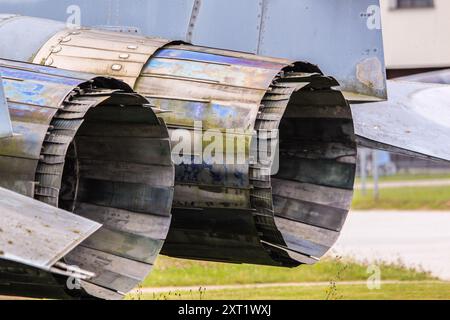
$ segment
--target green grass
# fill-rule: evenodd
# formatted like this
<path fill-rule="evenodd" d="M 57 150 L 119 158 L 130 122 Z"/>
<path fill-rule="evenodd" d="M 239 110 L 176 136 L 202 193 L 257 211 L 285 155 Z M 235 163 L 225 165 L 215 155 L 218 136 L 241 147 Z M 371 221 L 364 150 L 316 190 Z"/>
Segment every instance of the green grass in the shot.
<path fill-rule="evenodd" d="M 189 292 L 175 291 L 164 293 L 139 293 L 131 294 L 126 298 L 134 300 L 167 300 L 171 299 L 194 300 L 226 300 L 230 299 L 243 300 L 257 300 L 261 299 L 274 300 L 279 299 L 288 300 L 319 299 L 426 299 L 450 299 L 450 283 L 440 282 L 428 273 L 418 270 L 406 268 L 399 262 L 395 265 L 383 263 L 377 264 L 380 269 L 382 281 L 399 281 L 399 284 L 382 284 L 381 290 L 369 290 L 366 285 L 360 284 L 349 285 L 341 282 L 349 282 L 356 281 L 365 283 L 371 275 L 366 264 L 357 263 L 339 258 L 334 259 L 328 258 L 313 266 L 303 266 L 291 269 L 272 267 L 248 265 L 239 265 L 176 259 L 160 256 L 150 277 L 143 283 L 142 287 L 193 287 L 198 289 Z M 298 286 L 231 289 L 205 291 L 204 286 L 215 285 L 265 284 L 267 283 L 317 283 L 317 285 L 300 287 Z"/>
<path fill-rule="evenodd" d="M 369 210 L 373 209 L 394 210 L 450 210 L 450 187 L 407 187 L 405 188 L 389 188 L 381 189 L 379 200 L 374 199 L 372 191 L 368 190 L 366 195 L 362 195 L 360 190 L 355 191 L 355 195 L 352 208 L 355 210 Z"/>
<path fill-rule="evenodd" d="M 364 281 L 368 278 L 367 265 L 346 261 L 327 259 L 313 266 L 302 266 L 294 269 L 249 265 L 237 265 L 221 263 L 190 261 L 192 260 L 179 260 L 160 256 L 152 273 L 143 283 L 143 287 L 190 286 L 241 284 L 276 283 L 319 282 L 327 282 L 339 280 L 344 281 Z M 381 263 L 379 266 L 381 270 L 383 280 L 417 281 L 434 280 L 429 274 L 398 266 L 389 265 Z"/>
<path fill-rule="evenodd" d="M 435 180 L 450 179 L 450 173 L 442 173 L 440 174 L 400 174 L 389 176 L 384 176 L 380 177 L 379 181 L 382 182 L 393 182 L 404 181 L 425 180 Z M 373 183 L 373 179 L 370 177 L 368 177 L 367 182 L 369 183 Z M 356 178 L 356 183 L 360 183 L 361 182 L 360 178 Z"/>
<path fill-rule="evenodd" d="M 341 259 L 327 259 L 313 266 L 303 266 L 293 269 L 248 265 L 235 265 L 231 264 L 182 260 L 165 257 L 160 257 L 150 277 L 144 282 L 143 287 L 172 287 L 189 286 L 199 288 L 189 292 L 176 291 L 154 294 L 150 293 L 130 294 L 127 299 L 156 300 L 180 299 L 185 300 L 226 300 L 230 299 L 243 300 L 258 300 L 262 299 L 273 300 L 281 299 L 285 300 L 367 299 L 450 299 L 450 283 L 438 281 L 428 273 L 403 267 L 400 261 L 397 265 L 378 263 L 383 281 L 399 281 L 404 283 L 394 284 L 382 284 L 381 290 L 369 290 L 366 285 L 357 284 L 351 285 L 339 283 L 353 281 L 365 282 L 369 277 L 367 265 Z M 277 287 L 232 289 L 220 290 L 206 290 L 201 288 L 210 285 L 227 285 L 277 283 L 315 283 L 319 285 L 300 287 Z"/>
<path fill-rule="evenodd" d="M 236 300 L 436 300 L 434 299 L 446 300 L 450 299 L 450 283 L 440 282 L 424 282 L 422 283 L 383 284 L 379 290 L 369 290 L 366 285 L 341 285 L 337 284 L 336 287 L 326 286 L 302 287 L 279 287 L 269 288 L 229 290 L 193 292 L 184 292 L 157 294 L 144 294 L 138 297 L 139 299 L 160 300 L 180 299 L 185 300 L 227 300 L 231 299 Z"/>

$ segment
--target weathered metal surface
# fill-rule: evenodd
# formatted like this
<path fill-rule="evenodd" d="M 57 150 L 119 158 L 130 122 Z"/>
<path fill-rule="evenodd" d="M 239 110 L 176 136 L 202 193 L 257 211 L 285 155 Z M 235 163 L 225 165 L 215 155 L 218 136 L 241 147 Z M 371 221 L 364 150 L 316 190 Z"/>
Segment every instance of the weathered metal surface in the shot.
<path fill-rule="evenodd" d="M 60 32 L 52 37 L 33 57 L 34 62 L 79 71 L 86 71 L 118 76 L 135 86 L 135 90 L 143 94 L 168 125 L 174 148 L 180 137 L 180 128 L 191 141 L 187 149 L 174 149 L 173 157 L 183 160 L 176 167 L 176 183 L 173 204 L 175 209 L 170 235 L 163 249 L 164 253 L 180 257 L 289 266 L 317 261 L 330 247 L 344 223 L 351 199 L 355 166 L 355 149 L 351 113 L 341 93 L 330 89 L 339 84 L 335 79 L 323 76 L 318 68 L 312 65 L 283 59 L 261 57 L 246 53 L 174 43 L 164 40 L 82 28 Z M 144 147 L 167 150 L 169 146 L 157 140 L 148 141 L 140 129 L 123 126 L 119 127 L 135 135 L 132 141 L 126 134 L 111 134 L 113 128 L 101 126 L 83 125 L 91 133 L 87 138 L 81 134 L 76 140 L 81 172 L 84 176 L 79 182 L 78 198 L 80 202 L 99 207 L 109 204 L 121 210 L 131 209 L 140 213 L 152 202 L 152 214 L 160 214 L 169 204 L 170 194 L 151 179 L 153 186 L 138 190 L 140 172 L 143 176 L 157 165 L 168 165 L 166 155 L 148 153 Z M 274 159 L 263 165 L 251 161 L 252 152 L 259 152 L 259 141 L 266 140 L 269 145 L 274 143 L 279 126 L 282 140 L 280 169 L 276 178 L 279 185 L 301 190 L 305 184 L 323 191 L 323 196 L 308 202 L 288 198 L 281 192 L 273 194 L 270 175 Z M 212 163 L 202 155 L 212 146 L 201 135 L 209 129 L 228 134 L 219 139 L 222 146 L 237 145 L 223 150 L 224 162 Z M 98 245 L 89 247 L 129 257 L 130 247 L 126 245 L 118 248 L 110 243 L 98 241 Z M 120 117 L 104 109 L 90 117 L 117 121 Z M 322 204 L 335 193 L 342 197 L 340 206 Z M 238 220 L 247 225 L 244 231 L 236 233 Z M 108 171 L 97 171 L 103 167 L 122 172 L 115 176 Z M 321 234 L 330 230 L 328 242 L 323 243 Z M 137 120 L 139 115 L 129 110 L 126 116 Z M 140 251 L 133 251 L 135 260 L 143 259 Z M 47 149 L 54 156 L 58 156 L 58 148 Z M 104 196 L 114 191 L 117 195 L 112 199 Z M 105 164 L 113 156 L 117 162 Z M 290 228 L 283 220 L 289 221 L 295 228 Z M 135 162 L 133 166 L 123 165 L 128 161 Z M 122 238 L 122 230 L 113 237 Z M 145 239 L 136 239 L 136 243 L 145 243 Z M 242 163 L 235 163 L 236 158 L 244 159 Z M 261 133 L 260 137 L 253 137 L 254 132 Z M 201 129 L 194 127 L 200 121 Z M 128 59 L 120 58 L 125 53 Z"/>
<path fill-rule="evenodd" d="M 37 268 L 43 263 L 56 265 L 51 271 L 66 276 L 73 268 L 59 259 L 86 270 L 80 290 L 67 291 L 65 297 L 93 294 L 103 298 L 120 296 L 130 290 L 146 277 L 160 250 L 169 228 L 174 184 L 174 174 L 167 129 L 163 120 L 159 119 L 149 106 L 146 99 L 134 93 L 124 82 L 85 74 L 16 62 L 0 60 L 1 73 L 6 75 L 5 88 L 15 135 L 0 140 L 0 184 L 51 205 L 62 208 L 85 218 L 78 217 L 66 225 L 55 216 L 53 224 L 49 223 L 44 234 L 40 224 L 30 225 L 33 221 L 28 215 L 38 218 L 44 214 L 30 208 L 12 218 L 13 212 L 0 222 L 0 228 L 7 230 L 6 224 L 13 220 L 25 231 L 6 241 L 14 241 L 16 247 L 6 252 L 7 258 L 16 262 L 25 263 L 13 258 L 15 253 L 19 257 L 30 252 L 44 260 L 14 267 L 19 271 L 23 269 L 34 276 L 17 278 L 1 268 L 5 263 L 0 263 L 0 271 L 10 283 L 23 282 L 44 287 L 38 297 L 60 297 L 65 287 L 65 281 L 52 281 L 50 276 L 35 272 L 31 267 Z M 69 232 L 77 234 L 73 225 L 80 221 L 102 222 L 103 227 L 88 237 L 84 229 L 77 238 Z M 35 245 L 45 247 L 40 249 L 29 245 L 25 235 L 36 240 Z M 8 286 L 0 283 L 0 291 L 8 293 Z M 128 270 L 138 266 L 140 270 L 130 274 Z M 108 283 L 112 271 L 115 280 Z M 8 199 L 1 198 L 0 202 L 10 203 Z M 66 243 L 58 241 L 58 237 L 66 239 Z M 65 246 L 66 251 L 62 252 L 59 246 Z M 51 254 L 54 260 L 44 259 Z M 46 286 L 51 293 L 46 293 Z"/>
<path fill-rule="evenodd" d="M 318 68 L 310 64 L 257 56 L 246 53 L 194 46 L 164 40 L 90 29 L 62 30 L 28 53 L 28 59 L 46 65 L 121 77 L 148 98 L 155 111 L 167 122 L 172 137 L 182 128 L 193 138 L 190 150 L 178 150 L 173 154 L 198 163 L 177 165 L 172 228 L 162 252 L 176 257 L 289 266 L 314 263 L 334 244 L 345 221 L 351 202 L 355 172 L 356 146 L 352 113 L 343 95 L 332 88 L 338 86 L 339 82 L 323 75 Z M 68 260 L 100 274 L 85 286 L 85 290 L 106 297 L 117 297 L 117 292 L 127 290 L 148 271 L 164 240 L 159 228 L 167 228 L 170 219 L 167 209 L 171 205 L 170 172 L 158 167 L 170 167 L 170 153 L 148 154 L 144 148 L 168 150 L 167 134 L 158 136 L 157 130 L 142 129 L 141 119 L 157 119 L 130 108 L 125 112 L 112 108 L 96 108 L 84 124 L 81 120 L 92 105 L 100 105 L 106 95 L 116 96 L 114 101 L 131 101 L 113 91 L 81 95 L 54 116 L 49 105 L 35 120 L 40 127 L 52 119 L 52 126 L 60 133 L 45 140 L 41 163 L 37 170 L 40 185 L 35 193 L 44 201 L 58 201 L 60 177 L 55 178 L 55 168 L 67 159 L 63 200 L 80 214 L 105 224 L 104 228 L 87 241 Z M 201 1 L 161 4 L 184 9 L 172 11 L 173 17 L 184 15 L 174 26 L 190 21 L 185 35 L 177 38 L 236 47 L 241 39 L 244 46 L 257 45 L 257 49 L 248 51 L 288 53 L 315 61 L 326 52 L 325 69 L 336 75 L 353 101 L 368 101 L 384 97 L 386 92 L 377 1 L 348 1 L 340 7 L 317 1 L 241 2 L 214 3 Z M 390 84 L 394 89 L 393 103 L 403 107 L 392 108 L 390 103 L 354 106 L 353 111 L 361 142 L 374 146 L 411 152 L 448 160 L 448 150 L 444 150 L 449 137 L 446 101 L 436 101 L 437 111 L 429 112 L 429 101 L 436 94 L 447 97 L 447 87 Z M 201 157 L 210 144 L 196 138 L 195 121 L 202 121 L 201 131 L 211 129 L 221 132 L 236 128 L 254 130 L 265 134 L 254 138 L 248 130 L 235 135 L 244 137 L 241 150 L 224 151 L 224 155 L 244 155 L 244 163 L 210 163 Z M 368 44 L 366 34 L 348 38 L 348 24 L 317 19 L 324 16 L 357 18 L 369 31 L 376 44 L 363 50 L 350 50 L 336 34 L 345 34 L 348 42 Z M 14 82 L 14 75 L 10 75 L 9 88 L 14 95 L 14 113 L 29 119 L 34 111 L 21 106 L 27 103 L 43 106 L 56 103 L 58 99 L 43 99 L 39 96 L 21 97 L 21 92 L 35 89 Z M 252 163 L 251 152 L 261 150 L 253 142 L 266 141 L 271 146 L 279 132 L 280 166 L 276 169 L 274 157 L 267 163 Z M 241 30 L 241 24 L 226 25 L 226 29 L 211 28 L 211 21 L 229 20 L 227 10 L 244 22 L 253 21 L 246 16 L 258 10 L 258 28 L 248 32 L 230 32 L 230 28 Z M 321 34 L 327 46 L 311 46 L 315 41 L 303 36 L 305 31 L 314 38 Z M 27 142 L 33 136 L 33 128 L 17 123 Z M 35 161 L 37 150 L 30 148 L 24 155 Z M 307 19 L 298 18 L 306 3 L 309 11 Z M 410 130 L 408 126 L 419 123 L 419 116 L 430 120 Z M 281 20 L 296 23 L 292 29 L 278 23 Z M 293 48 L 279 40 L 294 37 Z M 21 190 L 34 190 L 29 184 L 20 183 Z M 138 228 L 143 221 L 152 224 L 152 228 Z M 10 158 L 13 144 L 4 144 Z M 439 141 L 440 147 L 426 145 L 430 141 Z M 326 31 L 325 24 L 333 25 L 333 32 Z M 26 182 L 29 175 L 23 173 L 21 181 Z M 146 20 L 156 25 L 143 10 Z M 405 122 L 400 126 L 393 122 L 400 119 Z M 161 179 L 151 177 L 153 169 Z M 310 29 L 319 20 L 320 28 Z M 339 59 L 351 51 L 353 56 Z M 185 16 L 186 7 L 194 8 Z M 224 146 L 232 139 L 223 138 Z M 120 119 L 123 123 L 110 126 Z M 243 6 L 250 9 L 236 11 Z M 124 273 L 125 267 L 134 269 Z"/>
<path fill-rule="evenodd" d="M 114 216 L 126 212 L 122 219 L 111 220 L 101 229 L 65 258 L 70 263 L 94 270 L 97 276 L 88 281 L 107 289 L 122 293 L 127 292 L 145 278 L 158 254 L 168 230 L 173 190 L 173 169 L 170 159 L 170 144 L 160 122 L 149 108 L 138 108 L 139 103 L 144 102 L 137 96 L 113 95 L 104 103 L 105 110 L 95 109 L 86 114 L 84 124 L 76 128 L 77 133 L 72 143 L 76 150 L 72 156 L 76 167 L 74 171 L 66 162 L 66 184 L 61 189 L 66 191 L 61 199 L 64 206 L 73 207 L 75 212 L 81 215 L 89 215 L 92 219 L 102 221 L 102 207 Z M 165 223 L 159 224 L 162 228 L 159 234 L 140 233 L 133 230 L 123 230 L 122 224 L 141 222 L 143 213 L 149 217 L 154 214 L 161 216 Z M 135 169 L 141 169 L 172 178 L 161 181 L 156 185 L 144 180 L 140 183 L 134 180 L 127 180 L 138 174 Z M 145 128 L 139 138 L 128 135 L 115 134 L 115 129 L 133 126 L 134 123 L 138 123 Z M 60 131 L 57 135 L 61 137 L 70 125 L 57 119 L 54 124 L 55 131 Z M 97 136 L 96 124 L 112 124 L 111 131 Z M 121 106 L 125 97 L 132 106 L 130 114 L 125 113 Z M 140 275 L 130 275 L 127 270 L 136 268 L 136 264 L 140 265 Z M 95 176 L 85 169 L 94 163 L 98 163 Z M 116 165 L 126 167 L 122 174 L 111 172 Z M 84 100 L 71 99 L 70 103 L 77 106 L 82 105 Z M 114 268 L 115 280 L 108 283 L 106 279 L 110 279 L 111 268 Z M 87 95 L 88 99 L 95 101 L 95 95 Z M 120 123 L 119 128 L 114 128 L 113 123 Z M 89 204 L 92 212 L 85 210 Z M 105 98 L 100 95 L 101 101 Z M 113 263 L 120 260 L 119 264 Z"/>
<path fill-rule="evenodd" d="M 32 298 L 41 297 L 49 297 L 57 299 L 67 299 L 68 297 L 64 287 L 61 284 L 62 277 L 56 276 L 50 272 L 35 268 L 29 267 L 23 264 L 0 259 L 0 291 L 2 295 L 26 297 Z"/>
<path fill-rule="evenodd" d="M 360 144 L 370 147 L 410 155 L 440 160 L 450 160 L 450 151 L 448 144 L 450 137 L 450 87 L 446 85 L 432 84 L 398 81 L 387 81 L 390 94 L 389 101 L 371 104 L 352 105 L 352 111 L 355 121 L 355 128 Z"/>
<path fill-rule="evenodd" d="M 77 86 L 91 78 L 85 74 L 79 73 L 75 79 L 73 73 L 16 62 L 4 60 L 0 60 L 1 73 L 5 75 L 4 82 L 5 95 L 8 100 L 13 127 L 14 136 L 0 140 L 0 158 L 4 165 L 0 167 L 1 185 L 31 197 L 35 196 L 35 180 L 36 170 L 41 154 L 41 149 L 51 121 L 57 112 L 66 96 Z M 16 166 L 16 161 L 22 161 L 24 166 Z M 22 181 L 21 177 L 29 179 Z M 62 82 L 58 86 L 58 79 Z"/>
<path fill-rule="evenodd" d="M 272 193 L 269 173 L 271 164 L 265 168 L 248 162 L 250 149 L 245 152 L 246 165 L 220 164 L 210 165 L 206 163 L 193 165 L 184 164 L 177 166 L 173 224 L 163 250 L 165 254 L 181 257 L 234 262 L 243 262 L 278 265 L 295 265 L 301 263 L 313 263 L 327 251 L 336 239 L 348 211 L 352 194 L 356 154 L 350 110 L 340 92 L 328 90 L 337 83 L 318 74 L 304 74 L 311 66 L 299 64 L 289 69 L 292 62 L 221 50 L 184 45 L 168 45 L 156 53 L 145 66 L 134 87 L 160 108 L 173 111 L 163 115 L 169 127 L 190 129 L 193 137 L 194 121 L 202 121 L 203 130 L 212 128 L 224 132 L 228 129 L 239 128 L 261 131 L 281 129 L 282 153 L 280 161 L 280 171 L 276 177 L 282 186 L 289 183 L 300 186 L 304 183 L 335 187 L 323 189 L 323 199 L 331 198 L 334 193 L 343 197 L 340 208 L 330 206 L 324 209 L 312 201 L 309 211 L 316 214 L 317 220 L 310 220 L 300 205 L 282 205 L 287 199 L 283 193 L 276 195 Z M 272 196 L 277 196 L 279 200 L 274 208 Z M 335 147 L 337 142 L 344 145 L 343 150 Z M 197 152 L 203 153 L 207 144 L 202 146 Z M 234 173 L 234 180 L 226 173 Z M 239 231 L 238 225 L 246 227 Z"/>
<path fill-rule="evenodd" d="M 157 36 L 173 39 L 178 39 L 204 46 L 230 49 L 296 60 L 309 61 L 320 65 L 325 73 L 335 76 L 340 84 L 342 90 L 364 95 L 365 99 L 386 98 L 384 55 L 382 36 L 381 12 L 378 0 L 342 0 L 338 1 L 322 0 L 228 0 L 224 1 L 210 0 L 177 0 L 173 1 L 159 0 L 111 0 L 97 1 L 94 9 L 87 0 L 34 0 L 33 2 L 25 1 L 6 2 L 0 3 L 0 12 L 12 12 L 90 26 L 108 26 L 112 27 L 131 26 L 139 30 L 145 35 Z M 7 46 L 4 50 L 16 50 Z"/>
<path fill-rule="evenodd" d="M 12 261 L 51 272 L 57 262 L 102 226 L 100 224 L 42 203 L 25 196 L 20 195 L 0 187 L 0 259 Z"/>
<path fill-rule="evenodd" d="M 135 83 L 137 74 L 139 74 L 151 55 L 162 46 L 168 43 L 167 39 L 147 38 L 128 34 L 114 33 L 106 31 L 91 29 L 70 30 L 66 29 L 57 33 L 38 50 L 36 50 L 32 60 L 36 63 L 51 66 L 57 66 L 64 69 L 73 69 L 73 65 L 78 65 L 80 69 L 90 73 L 99 75 L 110 76 L 121 79 L 133 87 Z"/>

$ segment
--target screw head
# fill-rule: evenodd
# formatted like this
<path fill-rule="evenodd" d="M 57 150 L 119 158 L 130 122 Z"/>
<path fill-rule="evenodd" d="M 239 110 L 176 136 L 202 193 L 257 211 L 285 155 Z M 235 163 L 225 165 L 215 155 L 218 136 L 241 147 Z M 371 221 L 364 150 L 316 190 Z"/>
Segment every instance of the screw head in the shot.
<path fill-rule="evenodd" d="M 112 65 L 111 69 L 114 71 L 118 71 L 122 70 L 122 65 L 118 64 L 113 64 L 115 65 Z"/>
<path fill-rule="evenodd" d="M 51 51 L 53 53 L 58 53 L 62 51 L 62 46 L 56 45 L 58 46 L 53 47 Z"/>

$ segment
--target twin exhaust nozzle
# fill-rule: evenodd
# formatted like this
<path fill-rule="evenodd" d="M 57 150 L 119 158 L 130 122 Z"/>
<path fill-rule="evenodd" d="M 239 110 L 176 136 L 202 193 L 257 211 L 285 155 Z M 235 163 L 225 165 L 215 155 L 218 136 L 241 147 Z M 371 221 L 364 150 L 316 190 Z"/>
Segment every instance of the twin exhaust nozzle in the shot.
<path fill-rule="evenodd" d="M 317 262 L 337 240 L 351 204 L 356 166 L 356 144 L 350 108 L 341 93 L 333 89 L 338 83 L 310 64 L 197 46 L 164 40 L 92 29 L 67 30 L 62 27 L 26 54 L 31 62 L 47 66 L 25 64 L 4 60 L 0 62 L 14 130 L 20 135 L 0 141 L 0 158 L 18 159 L 23 165 L 11 161 L 1 168 L 2 186 L 72 212 L 103 226 L 64 256 L 65 263 L 58 266 L 75 265 L 95 276 L 82 279 L 81 291 L 88 295 L 104 298 L 114 297 L 131 290 L 146 277 L 159 253 L 184 258 L 293 267 Z M 31 32 L 39 32 L 39 19 L 23 19 L 14 22 L 26 24 Z M 184 161 L 173 166 L 171 155 L 173 148 Z M 200 138 L 195 139 L 197 122 L 202 124 Z M 178 145 L 187 136 L 193 139 L 182 148 Z M 224 161 L 231 158 L 241 162 Z"/>

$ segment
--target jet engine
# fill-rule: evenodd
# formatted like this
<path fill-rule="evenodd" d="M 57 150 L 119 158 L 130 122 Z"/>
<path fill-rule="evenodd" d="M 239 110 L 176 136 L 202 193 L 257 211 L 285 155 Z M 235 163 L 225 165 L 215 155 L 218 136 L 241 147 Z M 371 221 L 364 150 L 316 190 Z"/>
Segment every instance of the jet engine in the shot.
<path fill-rule="evenodd" d="M 34 41 L 17 53 L 2 51 L 5 56 L 54 67 L 85 72 L 122 79 L 149 100 L 150 105 L 161 111 L 172 137 L 173 157 L 183 160 L 177 163 L 172 225 L 162 252 L 170 256 L 208 260 L 288 266 L 314 263 L 327 252 L 337 239 L 344 223 L 351 203 L 355 173 L 356 147 L 351 111 L 342 94 L 334 88 L 339 85 L 333 78 L 324 76 L 318 67 L 307 63 L 257 56 L 252 54 L 194 46 L 186 43 L 89 28 L 67 28 L 65 24 L 47 20 L 17 16 L 4 16 L 0 32 L 3 43 L 9 39 L 22 37 L 21 30 L 29 30 Z M 210 130 L 224 134 L 218 139 L 223 147 L 223 158 L 231 161 L 218 161 L 205 155 L 211 146 L 206 136 L 211 135 Z M 186 131 L 193 148 L 177 148 L 182 136 Z M 263 153 L 269 154 L 265 159 L 260 159 Z M 136 191 L 136 197 L 143 195 Z"/>
<path fill-rule="evenodd" d="M 3 14 L 0 26 L 0 56 L 34 63 L 40 66 L 17 68 L 4 74 L 13 120 L 40 126 L 35 136 L 28 127 L 14 126 L 15 131 L 24 135 L 0 140 L 0 152 L 9 158 L 1 165 L 3 186 L 103 224 L 101 228 L 65 257 L 68 267 L 75 265 L 96 275 L 83 282 L 85 291 L 94 296 L 109 298 L 131 290 L 148 271 L 158 253 L 182 258 L 291 267 L 318 262 L 335 243 L 343 227 L 351 204 L 356 167 L 357 144 L 449 161 L 450 156 L 444 142 L 435 147 L 432 141 L 448 141 L 449 131 L 431 116 L 425 117 L 429 91 L 448 95 L 448 88 L 437 88 L 432 85 L 388 82 L 393 98 L 388 102 L 354 105 L 350 108 L 335 79 L 324 75 L 318 67 L 306 62 L 264 57 L 248 53 L 197 46 L 184 42 L 91 28 L 71 27 L 57 21 Z M 23 87 L 17 96 L 26 98 L 12 104 L 16 86 L 9 85 L 23 76 L 16 69 L 33 68 L 33 76 L 22 83 L 45 81 L 43 87 Z M 39 117 L 24 107 L 18 108 L 16 104 L 38 106 Z M 367 96 L 352 94 L 352 101 L 366 101 Z M 27 167 L 11 160 L 17 158 L 23 161 L 31 157 Z M 439 128 L 439 138 L 423 128 Z M 33 39 L 21 42 L 19 51 L 14 45 L 16 39 Z M 98 75 L 84 78 L 74 71 Z M 57 85 L 47 83 L 57 77 Z M 133 94 L 130 86 L 141 95 Z M 66 83 L 65 91 L 58 90 Z M 27 120 L 14 120 L 24 116 Z"/>
<path fill-rule="evenodd" d="M 134 93 L 130 87 L 120 80 L 0 59 L 0 70 L 14 135 L 0 139 L 0 186 L 64 210 L 55 210 L 14 194 L 2 190 L 0 202 L 2 213 L 0 220 L 0 291 L 42 297 L 79 297 L 117 298 L 132 289 L 146 277 L 165 240 L 170 224 L 174 174 L 167 128 L 143 97 Z M 65 283 L 71 279 L 79 282 L 72 288 Z"/>

